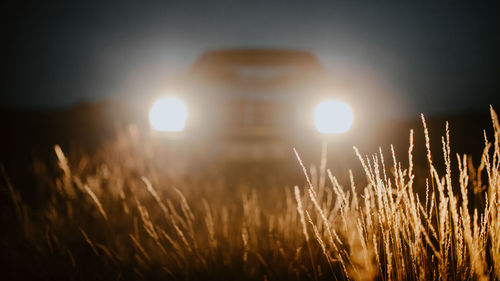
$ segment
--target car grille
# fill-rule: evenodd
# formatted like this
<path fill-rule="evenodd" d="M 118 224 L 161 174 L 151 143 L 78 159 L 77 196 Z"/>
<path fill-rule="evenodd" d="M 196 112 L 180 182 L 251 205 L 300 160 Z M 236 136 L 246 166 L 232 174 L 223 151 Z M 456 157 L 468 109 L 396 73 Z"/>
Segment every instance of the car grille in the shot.
<path fill-rule="evenodd" d="M 232 127 L 266 127 L 278 129 L 279 128 L 285 126 L 290 123 L 288 119 L 292 116 L 290 110 L 290 106 L 283 102 L 254 100 L 231 100 L 226 103 L 224 111 L 224 123 Z"/>

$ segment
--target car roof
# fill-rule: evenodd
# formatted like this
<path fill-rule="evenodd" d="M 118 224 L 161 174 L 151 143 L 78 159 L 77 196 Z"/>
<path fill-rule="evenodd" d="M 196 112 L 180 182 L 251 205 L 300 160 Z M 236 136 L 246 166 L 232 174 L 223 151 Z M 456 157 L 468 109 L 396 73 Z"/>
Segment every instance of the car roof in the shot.
<path fill-rule="evenodd" d="M 277 66 L 296 65 L 307 68 L 313 68 L 321 69 L 322 67 L 318 59 L 312 52 L 308 51 L 272 48 L 232 48 L 228 49 L 223 49 L 209 50 L 202 54 L 192 66 L 192 71 L 200 68 L 229 65 L 243 65 L 266 66 Z"/>

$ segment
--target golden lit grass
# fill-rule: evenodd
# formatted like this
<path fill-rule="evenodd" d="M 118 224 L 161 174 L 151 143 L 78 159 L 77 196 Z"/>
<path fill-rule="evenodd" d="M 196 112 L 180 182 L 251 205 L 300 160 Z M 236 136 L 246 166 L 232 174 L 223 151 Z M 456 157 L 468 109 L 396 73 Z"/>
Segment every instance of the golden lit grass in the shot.
<path fill-rule="evenodd" d="M 485 147 L 480 166 L 474 167 L 468 155 L 452 155 L 448 123 L 441 144 L 445 172 L 441 174 L 434 165 L 438 160 L 432 158 L 429 131 L 422 115 L 427 152 L 428 171 L 419 175 L 413 165 L 413 131 L 411 131 L 407 167 L 402 166 L 393 147 L 388 162 L 381 150 L 365 157 L 355 148 L 366 179 L 355 179 L 351 171 L 348 182 L 342 184 L 327 167 L 327 158 L 323 156 L 319 169 L 308 170 L 296 152 L 307 182 L 306 186 L 273 190 L 224 189 L 218 182 L 183 183 L 166 177 L 164 171 L 151 164 L 157 160 L 151 146 L 136 137 L 121 137 L 116 144 L 105 147 L 100 154 L 68 160 L 59 146 L 54 146 L 61 172 L 57 179 L 41 174 L 50 197 L 43 210 L 35 212 L 26 207 L 10 184 L 9 191 L 28 243 L 35 249 L 35 255 L 48 257 L 47 263 L 57 263 L 64 276 L 69 277 L 85 272 L 87 278 L 135 279 L 140 278 L 198 279 L 321 280 L 475 280 L 500 279 L 500 126 L 495 112 L 491 109 L 494 133 L 492 141 L 484 134 Z M 416 186 L 416 178 L 427 183 L 423 186 Z M 274 208 L 263 207 L 270 200 Z M 452 174 L 454 164 L 458 169 L 458 174 Z M 471 205 L 471 199 L 481 204 Z M 423 190 L 425 197 L 416 193 Z"/>

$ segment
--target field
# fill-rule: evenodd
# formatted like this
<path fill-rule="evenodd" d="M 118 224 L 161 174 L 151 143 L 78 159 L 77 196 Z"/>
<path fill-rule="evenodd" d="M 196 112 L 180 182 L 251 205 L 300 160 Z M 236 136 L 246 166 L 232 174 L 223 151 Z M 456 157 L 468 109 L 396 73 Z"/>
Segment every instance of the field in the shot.
<path fill-rule="evenodd" d="M 390 147 L 368 152 L 355 149 L 351 154 L 358 164 L 339 174 L 328 167 L 340 164 L 325 156 L 314 166 L 305 161 L 301 151 L 291 152 L 301 184 L 269 179 L 263 174 L 273 174 L 272 166 L 254 175 L 241 166 L 235 177 L 248 172 L 247 179 L 234 182 L 217 169 L 200 171 L 171 157 L 148 138 L 133 130 L 123 130 L 115 137 L 100 141 L 95 150 L 65 150 L 63 145 L 50 144 L 50 157 L 30 160 L 31 166 L 15 172 L 1 167 L 2 208 L 1 267 L 3 280 L 18 279 L 112 280 L 159 279 L 176 280 L 500 280 L 500 126 L 495 112 L 491 108 L 491 126 L 485 133 L 471 136 L 485 144 L 482 156 L 474 161 L 466 154 L 456 154 L 447 124 L 438 143 L 433 142 L 424 117 L 420 128 L 410 132 L 407 148 L 397 150 Z M 415 149 L 416 142 L 423 142 L 423 149 Z M 22 179 L 32 174 L 35 180 Z"/>

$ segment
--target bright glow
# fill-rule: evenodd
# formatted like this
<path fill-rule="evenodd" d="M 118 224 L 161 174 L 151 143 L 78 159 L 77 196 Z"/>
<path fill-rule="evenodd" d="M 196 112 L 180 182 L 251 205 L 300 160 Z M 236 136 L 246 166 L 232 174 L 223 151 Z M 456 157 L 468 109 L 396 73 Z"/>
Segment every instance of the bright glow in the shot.
<path fill-rule="evenodd" d="M 353 122 L 354 118 L 353 113 L 349 105 L 343 102 L 330 100 L 319 103 L 315 108 L 314 113 L 314 122 L 317 130 L 321 133 L 326 134 L 339 133 L 343 133 L 347 132 L 350 128 Z"/>
<path fill-rule="evenodd" d="M 156 130 L 160 131 L 177 132 L 181 131 L 185 128 L 185 124 L 187 119 L 187 109 L 184 103 L 180 100 L 176 98 L 172 97 L 166 97 L 158 100 L 153 104 L 150 110 L 149 115 L 149 120 L 152 127 Z"/>

